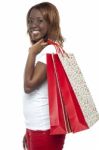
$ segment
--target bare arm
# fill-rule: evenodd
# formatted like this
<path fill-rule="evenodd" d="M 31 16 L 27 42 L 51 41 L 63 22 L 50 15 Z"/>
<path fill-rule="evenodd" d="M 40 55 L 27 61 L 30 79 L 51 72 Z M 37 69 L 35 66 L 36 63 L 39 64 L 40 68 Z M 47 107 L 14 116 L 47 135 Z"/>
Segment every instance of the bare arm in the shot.
<path fill-rule="evenodd" d="M 44 64 L 40 62 L 37 63 L 35 67 L 35 62 L 36 56 L 40 51 L 41 53 L 41 50 L 48 44 L 44 43 L 45 42 L 41 40 L 35 44 L 32 48 L 30 48 L 26 64 L 25 68 L 24 77 L 24 90 L 26 93 L 30 93 L 31 92 L 35 89 L 43 82 L 44 82 L 45 79 L 46 81 L 46 64 Z"/>

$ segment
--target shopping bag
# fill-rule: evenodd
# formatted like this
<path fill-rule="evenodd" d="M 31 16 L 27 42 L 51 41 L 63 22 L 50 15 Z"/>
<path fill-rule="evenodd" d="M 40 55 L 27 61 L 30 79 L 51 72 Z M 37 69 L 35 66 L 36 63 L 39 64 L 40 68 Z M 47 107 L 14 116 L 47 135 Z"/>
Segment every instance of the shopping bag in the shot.
<path fill-rule="evenodd" d="M 50 117 L 51 127 L 51 134 L 66 134 L 66 133 L 82 131 L 83 130 L 88 129 L 88 126 L 85 120 L 82 112 L 80 108 L 75 95 L 71 86 L 69 82 L 66 74 L 59 59 L 57 54 L 47 54 L 47 70 L 48 84 L 49 102 Z M 64 132 L 60 132 L 60 128 L 62 129 L 64 126 Z M 60 98 L 57 97 L 56 93 L 57 91 L 58 95 Z M 62 121 L 62 114 L 64 119 Z M 59 121 L 56 123 L 55 125 L 55 121 Z M 54 87 L 57 86 L 57 88 Z M 58 115 L 61 114 L 61 116 Z M 57 109 L 58 108 L 60 109 Z"/>
<path fill-rule="evenodd" d="M 99 114 L 96 109 L 95 105 L 93 101 L 93 99 L 87 85 L 85 81 L 82 73 L 81 70 L 78 65 L 74 55 L 72 54 L 68 54 L 69 57 L 68 57 L 64 54 L 58 53 L 59 58 L 65 71 L 67 74 L 69 80 L 71 84 L 76 96 L 82 111 L 86 121 L 89 127 L 90 127 L 94 124 L 99 120 Z"/>
<path fill-rule="evenodd" d="M 65 112 L 66 111 L 68 115 L 69 121 L 71 132 L 73 132 L 73 133 L 81 131 L 89 128 L 83 114 L 79 104 L 76 96 L 68 79 L 66 72 L 65 72 L 63 67 L 59 59 L 57 54 L 55 55 L 56 54 L 52 55 L 53 57 L 54 62 L 57 74 L 58 82 L 59 80 L 59 85 L 62 95 L 65 108 Z"/>
<path fill-rule="evenodd" d="M 68 131 L 67 130 L 66 122 L 64 114 L 64 110 L 63 106 L 62 101 L 61 93 L 59 93 L 58 85 L 57 84 L 57 80 L 56 76 L 53 62 L 52 57 L 52 55 L 51 54 L 47 54 L 47 73 L 48 87 L 48 91 L 49 103 L 49 107 L 50 121 L 50 125 L 51 129 L 50 130 L 50 134 L 64 134 Z"/>
<path fill-rule="evenodd" d="M 92 97 L 87 85 L 85 81 L 82 73 L 80 68 L 79 67 L 74 55 L 75 54 L 66 54 L 59 44 L 51 41 L 49 41 L 49 44 L 53 44 L 55 47 L 57 51 L 58 56 L 63 67 L 66 74 L 67 74 L 68 80 L 70 82 L 71 88 L 72 88 L 77 99 L 78 100 L 74 102 L 78 102 L 79 105 L 85 119 L 86 123 L 87 123 L 88 127 L 90 127 L 94 124 L 99 120 L 99 114 L 97 110 Z"/>

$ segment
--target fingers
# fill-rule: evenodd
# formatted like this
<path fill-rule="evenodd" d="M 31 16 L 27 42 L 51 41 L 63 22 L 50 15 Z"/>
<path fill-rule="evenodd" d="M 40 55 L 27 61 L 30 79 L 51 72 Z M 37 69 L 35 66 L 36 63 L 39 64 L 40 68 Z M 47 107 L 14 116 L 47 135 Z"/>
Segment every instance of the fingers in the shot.
<path fill-rule="evenodd" d="M 36 44 L 40 46 L 42 50 L 44 48 L 49 44 L 43 40 L 45 39 L 40 39 Z"/>
<path fill-rule="evenodd" d="M 45 39 L 40 39 L 39 41 L 32 45 L 33 46 L 29 48 L 29 52 L 32 54 L 33 53 L 36 55 L 42 51 L 48 44 L 48 43 L 43 40 Z"/>
<path fill-rule="evenodd" d="M 26 150 L 27 148 L 27 141 L 25 135 L 23 138 L 23 149 Z"/>
<path fill-rule="evenodd" d="M 49 44 L 43 40 L 45 39 L 41 39 L 36 43 L 40 43 L 42 47 L 43 46 L 47 46 Z"/>
<path fill-rule="evenodd" d="M 45 46 L 44 47 L 48 45 L 48 43 L 47 42 L 43 42 L 42 41 L 41 46 Z"/>
<path fill-rule="evenodd" d="M 25 140 L 23 140 L 23 146 L 24 150 L 25 150 Z"/>

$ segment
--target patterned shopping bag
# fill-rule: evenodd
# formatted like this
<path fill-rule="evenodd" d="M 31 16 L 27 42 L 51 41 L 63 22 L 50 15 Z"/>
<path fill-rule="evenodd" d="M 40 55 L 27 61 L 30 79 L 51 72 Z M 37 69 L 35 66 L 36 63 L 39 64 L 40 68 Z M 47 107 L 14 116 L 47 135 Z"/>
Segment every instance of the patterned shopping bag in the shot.
<path fill-rule="evenodd" d="M 69 80 L 71 84 L 77 98 L 80 106 L 84 115 L 86 121 L 89 127 L 91 127 L 95 122 L 99 120 L 99 114 L 96 109 L 95 105 L 93 101 L 93 99 L 89 90 L 85 81 L 82 73 L 81 70 L 78 65 L 74 55 L 72 54 L 68 54 L 68 58 L 65 54 L 66 53 L 60 54 L 62 53 L 58 53 L 59 58 L 62 64 L 64 69 L 67 74 Z"/>
<path fill-rule="evenodd" d="M 77 97 L 77 100 L 81 109 L 85 119 L 88 125 L 88 127 L 90 127 L 94 124 L 99 120 L 99 114 L 95 106 L 93 99 L 89 90 L 85 81 L 82 73 L 80 68 L 79 67 L 74 55 L 72 54 L 66 54 L 63 49 L 62 49 L 58 43 L 55 43 L 51 41 L 49 41 L 49 44 L 53 44 L 55 47 L 57 51 L 58 56 L 63 67 L 65 72 L 66 72 L 68 79 L 71 85 L 76 97 Z"/>

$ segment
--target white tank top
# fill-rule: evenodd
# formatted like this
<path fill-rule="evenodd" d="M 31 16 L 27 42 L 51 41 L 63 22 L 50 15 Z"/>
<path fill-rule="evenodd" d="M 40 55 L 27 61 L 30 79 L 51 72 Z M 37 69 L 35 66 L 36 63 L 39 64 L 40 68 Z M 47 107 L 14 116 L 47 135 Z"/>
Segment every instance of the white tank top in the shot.
<path fill-rule="evenodd" d="M 48 88 L 47 79 L 41 86 L 32 92 L 28 94 L 24 93 L 23 100 L 23 109 L 25 120 L 26 127 L 27 129 L 36 130 L 45 130 L 50 129 L 50 122 L 49 113 L 48 96 Z M 41 53 L 36 56 L 36 64 L 39 61 L 45 63 L 46 65 L 46 53 L 56 53 L 55 47 L 53 45 L 49 45 L 45 47 Z"/>

